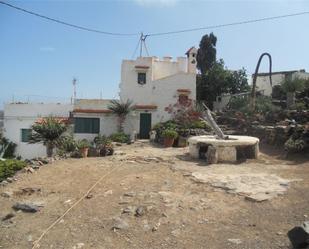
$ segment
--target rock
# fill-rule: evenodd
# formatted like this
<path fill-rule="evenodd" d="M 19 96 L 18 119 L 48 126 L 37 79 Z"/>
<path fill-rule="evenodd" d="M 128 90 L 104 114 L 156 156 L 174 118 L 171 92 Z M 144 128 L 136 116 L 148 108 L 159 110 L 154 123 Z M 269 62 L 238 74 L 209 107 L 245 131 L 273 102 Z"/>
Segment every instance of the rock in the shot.
<path fill-rule="evenodd" d="M 130 206 L 126 207 L 125 209 L 123 209 L 122 213 L 131 214 L 134 212 L 134 208 L 135 207 Z"/>
<path fill-rule="evenodd" d="M 24 212 L 27 212 L 34 213 L 38 211 L 39 211 L 39 207 L 36 205 L 29 203 L 17 203 L 13 205 L 12 208 L 17 211 L 20 210 Z"/>
<path fill-rule="evenodd" d="M 180 229 L 176 229 L 172 231 L 171 234 L 176 237 L 178 237 L 180 235 L 181 231 Z"/>
<path fill-rule="evenodd" d="M 112 228 L 112 229 L 116 230 L 114 229 L 119 230 L 124 230 L 129 228 L 129 224 L 125 221 L 122 219 L 118 217 L 114 219 L 114 224 Z"/>
<path fill-rule="evenodd" d="M 7 192 L 2 192 L 1 195 L 3 197 L 8 198 L 12 197 L 13 193 L 11 192 L 5 191 Z"/>
<path fill-rule="evenodd" d="M 4 186 L 8 185 L 8 182 L 6 180 L 2 180 L 4 181 L 0 182 L 0 186 Z"/>
<path fill-rule="evenodd" d="M 6 179 L 8 183 L 12 183 L 13 182 L 13 178 L 11 177 L 9 177 Z"/>
<path fill-rule="evenodd" d="M 113 191 L 111 190 L 107 190 L 109 191 L 105 191 L 103 195 L 105 197 L 109 195 L 112 195 L 113 193 Z"/>
<path fill-rule="evenodd" d="M 207 163 L 210 164 L 216 164 L 218 161 L 218 156 L 217 149 L 215 147 L 211 146 L 209 146 L 206 153 Z"/>
<path fill-rule="evenodd" d="M 155 224 L 152 229 L 153 232 L 157 231 L 160 225 L 161 225 L 159 221 L 158 223 Z"/>
<path fill-rule="evenodd" d="M 83 243 L 77 243 L 76 246 L 73 246 L 73 249 L 80 249 L 84 247 L 86 245 Z"/>
<path fill-rule="evenodd" d="M 93 196 L 93 194 L 89 193 L 86 197 L 86 199 L 91 199 Z"/>
<path fill-rule="evenodd" d="M 141 206 L 137 207 L 137 208 L 135 212 L 135 216 L 139 217 L 144 215 L 145 211 L 143 207 Z"/>
<path fill-rule="evenodd" d="M 239 239 L 228 239 L 227 241 L 234 244 L 238 245 L 242 243 L 243 242 Z"/>
<path fill-rule="evenodd" d="M 27 241 L 30 242 L 34 241 L 33 240 L 33 239 L 32 235 L 28 235 L 27 237 Z"/>
<path fill-rule="evenodd" d="M 10 213 L 6 215 L 0 220 L 4 221 L 8 220 L 16 216 L 15 215 L 14 213 Z"/>
<path fill-rule="evenodd" d="M 292 229 L 288 232 L 288 236 L 290 241 L 293 246 L 294 249 L 296 249 L 307 248 L 309 245 L 309 221 L 305 221 L 301 226 L 297 226 Z"/>
<path fill-rule="evenodd" d="M 270 199 L 269 196 L 269 194 L 263 193 L 256 193 L 258 194 L 253 194 L 249 196 L 245 196 L 245 200 L 251 201 L 254 202 L 260 202 L 265 201 L 269 199 Z"/>
<path fill-rule="evenodd" d="M 28 166 L 29 167 L 25 167 L 24 170 L 24 172 L 29 173 L 34 173 L 35 171 L 33 168 Z"/>
<path fill-rule="evenodd" d="M 124 196 L 127 197 L 133 197 L 137 194 L 133 192 L 127 192 L 129 193 L 124 193 Z"/>

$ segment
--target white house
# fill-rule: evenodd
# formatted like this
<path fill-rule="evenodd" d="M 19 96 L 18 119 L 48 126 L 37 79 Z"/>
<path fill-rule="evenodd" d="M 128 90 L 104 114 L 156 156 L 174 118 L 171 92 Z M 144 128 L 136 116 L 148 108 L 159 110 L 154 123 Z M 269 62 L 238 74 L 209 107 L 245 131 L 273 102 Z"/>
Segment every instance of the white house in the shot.
<path fill-rule="evenodd" d="M 193 47 L 186 53 L 187 57 L 179 57 L 174 61 L 169 57 L 165 57 L 161 60 L 156 57 L 140 57 L 135 60 L 123 60 L 121 70 L 120 99 L 123 101 L 132 100 L 134 105 L 134 110 L 126 119 L 124 126 L 125 133 L 130 134 L 138 133 L 139 138 L 149 138 L 149 133 L 152 127 L 157 123 L 170 119 L 171 115 L 166 109 L 171 105 L 176 104 L 179 99 L 187 99 L 196 100 L 196 56 L 197 50 Z M 75 101 L 73 113 L 74 121 L 74 136 L 78 139 L 84 138 L 91 140 L 99 134 L 109 135 L 117 131 L 117 119 L 108 108 L 110 100 L 86 99 L 79 99 Z"/>
<path fill-rule="evenodd" d="M 286 78 L 291 77 L 292 79 L 296 78 L 309 79 L 309 73 L 303 69 L 301 70 L 284 71 L 272 72 L 272 87 L 270 84 L 269 73 L 258 73 L 256 82 L 257 90 L 261 91 L 264 95 L 269 96 L 271 96 L 272 92 L 274 86 L 282 84 Z M 252 76 L 252 81 L 254 77 L 254 73 Z"/>
<path fill-rule="evenodd" d="M 148 138 L 151 127 L 157 123 L 170 119 L 171 115 L 167 110 L 168 106 L 175 104 L 181 99 L 187 99 L 196 100 L 196 59 L 197 49 L 193 47 L 186 52 L 187 57 L 178 57 L 175 61 L 170 57 L 165 57 L 161 60 L 156 57 L 140 57 L 135 60 L 123 60 L 121 71 L 120 98 L 122 101 L 131 100 L 135 103 L 136 110 L 133 115 L 128 120 L 126 127 L 127 132 L 134 130 L 138 133 L 140 138 Z"/>
<path fill-rule="evenodd" d="M 16 150 L 15 154 L 24 158 L 31 159 L 31 158 L 45 156 L 46 154 L 46 148 L 41 144 L 28 144 L 28 136 L 31 131 L 31 127 L 39 118 L 51 116 L 62 118 L 69 118 L 70 113 L 74 107 L 69 104 L 59 104 L 55 103 L 51 104 L 35 103 L 11 103 L 9 104 L 5 104 L 4 109 L 4 136 L 13 142 L 17 144 Z"/>
<path fill-rule="evenodd" d="M 134 111 L 127 117 L 124 125 L 125 133 L 130 134 L 137 134 L 141 138 L 149 138 L 149 133 L 152 127 L 157 123 L 170 119 L 171 115 L 168 111 L 168 107 L 175 104 L 180 101 L 192 100 L 196 101 L 196 56 L 197 52 L 196 48 L 192 47 L 187 52 L 185 57 L 178 57 L 175 61 L 170 57 L 164 57 L 160 59 L 156 57 L 140 57 L 135 60 L 123 60 L 121 70 L 120 97 L 121 101 L 132 100 L 134 105 Z M 32 124 L 39 118 L 50 116 L 65 118 L 72 118 L 74 125 L 74 137 L 77 139 L 86 139 L 91 141 L 99 134 L 107 136 L 117 131 L 117 117 L 111 113 L 108 107 L 110 100 L 94 99 L 75 99 L 74 105 L 66 104 L 39 104 L 17 103 L 6 104 L 4 108 L 4 136 L 13 142 L 17 144 L 17 149 L 16 154 L 26 158 L 32 158 L 46 155 L 46 150 L 44 146 L 40 144 L 28 144 L 28 136 Z"/>

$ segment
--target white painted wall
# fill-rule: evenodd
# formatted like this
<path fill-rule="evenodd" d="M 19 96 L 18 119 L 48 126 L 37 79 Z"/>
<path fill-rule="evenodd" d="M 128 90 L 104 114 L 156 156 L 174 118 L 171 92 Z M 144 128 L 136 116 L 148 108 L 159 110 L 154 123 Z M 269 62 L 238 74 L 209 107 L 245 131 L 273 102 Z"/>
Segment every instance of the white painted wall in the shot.
<path fill-rule="evenodd" d="M 190 89 L 189 99 L 196 100 L 196 63 L 193 63 L 185 57 L 178 57 L 175 62 L 171 58 L 167 57 L 160 60 L 155 57 L 142 57 L 135 60 L 126 60 L 122 61 L 120 91 L 120 99 L 124 101 L 128 99 L 133 100 L 134 104 L 141 105 L 154 105 L 158 107 L 156 110 L 143 110 L 135 111 L 128 119 L 125 125 L 125 131 L 130 133 L 135 129 L 139 134 L 139 113 L 148 112 L 152 113 L 152 126 L 159 122 L 165 121 L 170 119 L 170 115 L 165 110 L 165 108 L 178 102 L 178 94 L 177 89 Z M 142 85 L 137 83 L 137 76 L 138 72 L 146 72 L 146 84 Z M 145 66 L 150 67 L 147 69 L 136 69 L 135 66 Z M 192 49 L 192 53 L 196 53 L 196 49 Z M 193 59 L 192 54 L 190 54 L 188 58 Z M 189 69 L 192 72 L 188 72 Z"/>
<path fill-rule="evenodd" d="M 13 142 L 17 144 L 16 155 L 20 155 L 24 158 L 30 159 L 36 157 L 41 157 L 46 156 L 46 151 L 45 147 L 41 144 L 30 144 L 21 142 L 21 129 L 27 129 L 31 128 L 31 126 L 38 118 L 50 116 L 63 117 L 69 117 L 70 112 L 74 108 L 69 104 L 43 104 L 39 103 L 23 104 L 18 104 L 12 103 L 10 104 L 5 104 L 4 109 L 4 136 Z"/>
<path fill-rule="evenodd" d="M 117 118 L 112 114 L 108 114 L 90 113 L 77 113 L 73 116 L 77 118 L 79 117 L 82 118 L 99 118 L 100 120 L 100 134 L 108 136 L 112 134 L 113 133 L 117 132 Z M 74 138 L 77 140 L 86 139 L 90 142 L 94 141 L 92 140 L 99 134 L 83 133 L 74 133 Z"/>
<path fill-rule="evenodd" d="M 276 73 L 272 75 L 272 86 L 270 84 L 269 76 L 263 75 L 257 77 L 256 86 L 257 86 L 257 90 L 264 90 L 264 95 L 269 96 L 271 96 L 272 92 L 272 87 L 282 84 L 284 82 L 286 73 Z M 291 73 L 292 79 L 296 78 L 296 77 L 304 79 L 309 79 L 309 73 L 300 71 L 299 71 Z"/>

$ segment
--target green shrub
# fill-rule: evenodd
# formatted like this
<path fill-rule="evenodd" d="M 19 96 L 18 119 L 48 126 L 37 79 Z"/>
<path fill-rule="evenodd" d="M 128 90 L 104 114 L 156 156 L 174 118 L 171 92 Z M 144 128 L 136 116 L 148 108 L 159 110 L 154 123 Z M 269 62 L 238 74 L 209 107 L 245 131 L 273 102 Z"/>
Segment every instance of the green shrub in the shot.
<path fill-rule="evenodd" d="M 190 129 L 204 129 L 208 131 L 212 130 L 211 129 L 211 128 L 206 121 L 198 120 L 197 121 L 193 121 L 190 126 Z"/>
<path fill-rule="evenodd" d="M 130 142 L 130 136 L 122 132 L 116 132 L 118 133 L 114 133 L 109 136 L 109 139 L 114 142 L 122 143 L 126 143 Z"/>
<path fill-rule="evenodd" d="M 104 135 L 99 135 L 95 137 L 93 143 L 94 141 L 94 144 L 96 148 L 101 147 L 107 146 L 111 145 L 111 139 L 107 137 Z"/>
<path fill-rule="evenodd" d="M 174 130 L 170 129 L 167 129 L 162 132 L 162 136 L 165 138 L 172 138 L 174 139 L 178 137 L 178 133 Z"/>
<path fill-rule="evenodd" d="M 229 107 L 230 109 L 242 112 L 246 114 L 251 115 L 252 114 L 250 108 L 250 101 L 249 97 L 240 96 L 238 97 L 234 97 L 230 100 Z M 260 113 L 265 114 L 270 111 L 279 111 L 280 107 L 273 105 L 271 97 L 265 96 L 258 96 L 256 99 L 256 106 L 255 113 Z"/>
<path fill-rule="evenodd" d="M 69 153 L 77 150 L 77 143 L 74 139 L 73 136 L 63 136 L 57 147 L 59 153 L 61 154 Z"/>
<path fill-rule="evenodd" d="M 4 137 L 0 134 L 0 158 L 2 154 L 3 156 L 1 157 L 6 158 L 14 158 L 15 156 L 15 150 L 17 145 L 14 143 L 10 141 Z"/>
<path fill-rule="evenodd" d="M 21 161 L 13 159 L 6 159 L 8 160 L 0 161 L 0 181 L 4 180 L 8 177 L 13 176 L 16 171 L 20 170 L 26 166 L 26 163 L 23 161 Z"/>

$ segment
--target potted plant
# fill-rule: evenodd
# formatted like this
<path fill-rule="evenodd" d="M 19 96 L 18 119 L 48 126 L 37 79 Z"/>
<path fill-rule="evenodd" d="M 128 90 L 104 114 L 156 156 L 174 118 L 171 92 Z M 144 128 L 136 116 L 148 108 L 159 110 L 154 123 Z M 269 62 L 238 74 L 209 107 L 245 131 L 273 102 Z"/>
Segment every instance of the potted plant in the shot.
<path fill-rule="evenodd" d="M 167 147 L 172 147 L 173 144 L 175 139 L 178 137 L 178 133 L 174 130 L 170 129 L 167 129 L 163 131 L 162 135 L 164 138 L 164 146 Z"/>
<path fill-rule="evenodd" d="M 79 140 L 77 146 L 79 150 L 82 155 L 83 158 L 86 158 L 88 156 L 88 152 L 90 145 L 90 143 L 85 139 L 81 140 Z"/>

